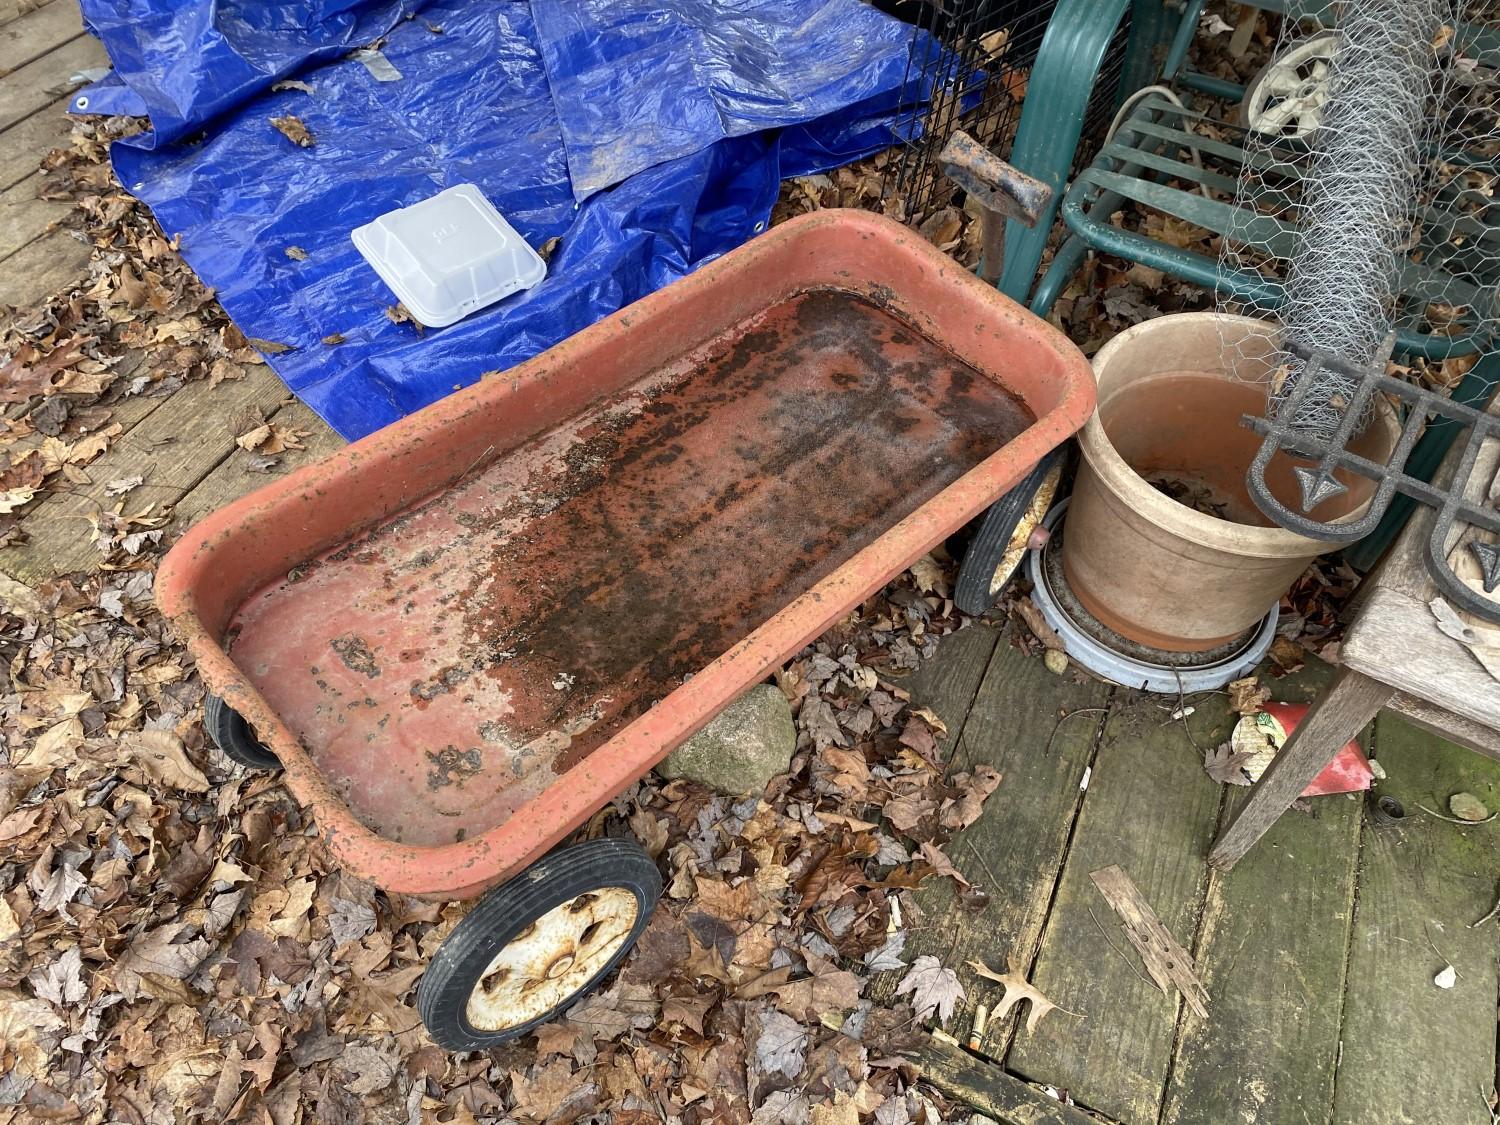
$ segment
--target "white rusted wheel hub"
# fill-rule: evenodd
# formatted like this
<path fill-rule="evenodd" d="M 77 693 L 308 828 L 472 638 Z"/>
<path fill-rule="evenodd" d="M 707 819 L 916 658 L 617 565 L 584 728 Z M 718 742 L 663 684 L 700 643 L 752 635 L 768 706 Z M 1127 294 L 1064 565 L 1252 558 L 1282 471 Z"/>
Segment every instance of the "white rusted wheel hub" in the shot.
<path fill-rule="evenodd" d="M 605 967 L 629 937 L 640 909 L 636 893 L 624 887 L 608 887 L 590 891 L 564 902 L 530 924 L 498 951 L 473 989 L 464 1011 L 468 1023 L 478 1031 L 498 1032 L 527 1023 L 552 1011 L 584 988 L 597 973 Z"/>
<path fill-rule="evenodd" d="M 1250 82 L 1243 101 L 1244 120 L 1251 130 L 1268 135 L 1297 139 L 1306 139 L 1321 126 L 1329 90 L 1331 62 L 1339 40 L 1336 32 L 1324 32 L 1313 36 L 1275 59 Z"/>

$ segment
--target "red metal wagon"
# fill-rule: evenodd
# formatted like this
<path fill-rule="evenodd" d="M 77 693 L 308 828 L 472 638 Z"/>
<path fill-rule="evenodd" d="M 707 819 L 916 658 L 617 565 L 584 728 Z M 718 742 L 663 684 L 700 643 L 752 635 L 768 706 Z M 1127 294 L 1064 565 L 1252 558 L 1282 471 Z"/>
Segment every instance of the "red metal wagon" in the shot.
<path fill-rule="evenodd" d="M 210 693 L 205 721 L 224 752 L 246 764 L 279 768 L 341 864 L 390 891 L 445 899 L 483 896 L 440 947 L 422 981 L 418 1006 L 436 1042 L 453 1049 L 481 1049 L 525 1032 L 572 1003 L 614 967 L 643 929 L 661 885 L 655 865 L 632 841 L 597 840 L 553 852 L 555 846 L 733 700 L 992 502 L 1084 423 L 1094 404 L 1089 364 L 1063 336 L 901 226 L 863 212 L 824 211 L 789 222 L 512 370 L 489 378 L 203 519 L 165 558 L 156 596 L 194 656 Z"/>

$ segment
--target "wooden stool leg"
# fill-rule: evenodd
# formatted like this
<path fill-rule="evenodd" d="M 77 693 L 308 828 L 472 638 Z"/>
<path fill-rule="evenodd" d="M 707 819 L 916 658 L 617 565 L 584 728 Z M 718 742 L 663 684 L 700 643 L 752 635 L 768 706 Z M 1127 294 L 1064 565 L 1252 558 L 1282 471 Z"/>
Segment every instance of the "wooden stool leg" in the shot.
<path fill-rule="evenodd" d="M 1341 671 L 1335 683 L 1311 708 L 1255 786 L 1249 798 L 1217 840 L 1207 860 L 1211 866 L 1228 871 L 1248 851 L 1336 755 L 1340 749 L 1362 729 L 1392 697 L 1395 689 L 1347 668 Z"/>

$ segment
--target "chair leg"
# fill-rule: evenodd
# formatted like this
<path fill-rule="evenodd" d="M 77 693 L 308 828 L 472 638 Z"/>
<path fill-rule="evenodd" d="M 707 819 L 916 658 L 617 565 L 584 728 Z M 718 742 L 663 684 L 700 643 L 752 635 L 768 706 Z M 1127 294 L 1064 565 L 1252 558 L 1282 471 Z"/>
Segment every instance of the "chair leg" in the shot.
<path fill-rule="evenodd" d="M 1032 229 L 1014 220 L 1007 223 L 1003 273 L 998 288 L 1017 302 L 1025 303 L 1061 202 L 1064 186 L 1075 156 L 1086 112 L 1109 44 L 1131 0 L 1060 0 L 1050 20 L 1030 75 L 1018 130 L 1009 159 L 1016 168 L 1049 185 L 1054 193 L 1049 206 Z"/>
<path fill-rule="evenodd" d="M 1393 688 L 1345 667 L 1331 688 L 1312 706 L 1254 788 L 1247 802 L 1240 808 L 1216 842 L 1208 858 L 1210 866 L 1227 872 L 1261 837 L 1345 745 L 1378 713 L 1394 694 Z"/>
<path fill-rule="evenodd" d="M 1074 274 L 1082 263 L 1088 248 L 1081 238 L 1071 235 L 1059 248 L 1048 268 L 1038 283 L 1029 306 L 1038 316 L 1046 317 Z"/>

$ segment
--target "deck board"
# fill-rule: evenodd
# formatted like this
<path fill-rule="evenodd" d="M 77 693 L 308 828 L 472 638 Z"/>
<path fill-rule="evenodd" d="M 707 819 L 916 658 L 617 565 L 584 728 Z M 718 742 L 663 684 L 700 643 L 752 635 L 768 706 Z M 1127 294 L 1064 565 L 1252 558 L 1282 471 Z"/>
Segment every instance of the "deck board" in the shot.
<path fill-rule="evenodd" d="M 914 705 L 930 708 L 946 725 L 948 734 L 939 738 L 939 743 L 946 751 L 959 744 L 975 697 L 1003 632 L 986 624 L 978 624 L 949 635 L 940 641 L 941 660 L 928 660 L 900 685 L 911 694 Z"/>
<path fill-rule="evenodd" d="M 932 953 L 957 969 L 970 994 L 947 1030 L 965 1039 L 975 1002 L 993 1003 L 998 994 L 961 967 L 972 956 L 1001 967 L 1008 949 L 1024 945 L 1030 918 L 1047 918 L 1031 979 L 1050 999 L 1083 1015 L 1049 1014 L 1033 1036 L 1004 1027 L 976 1055 L 939 1045 L 923 1052 L 918 1064 L 936 1087 L 1001 1121 L 1066 1120 L 1035 1088 L 1060 1088 L 1102 1120 L 1170 1125 L 1330 1122 L 1340 1125 L 1491 1124 L 1482 1102 L 1495 1083 L 1496 960 L 1500 929 L 1468 930 L 1500 894 L 1500 823 L 1465 829 L 1414 812 L 1418 801 L 1438 810 L 1461 787 L 1500 809 L 1500 765 L 1432 738 L 1387 712 L 1378 720 L 1380 757 L 1391 777 L 1385 784 L 1417 819 L 1395 832 L 1369 828 L 1357 797 L 1315 799 L 1311 813 L 1288 812 L 1231 874 L 1209 877 L 1203 858 L 1217 824 L 1245 798 L 1237 789 L 1222 804 L 1177 725 L 1155 728 L 1164 704 L 1117 692 L 1081 806 L 1068 810 L 1078 776 L 1042 752 L 1058 706 L 1079 706 L 1076 686 L 1041 672 L 1041 664 L 1003 643 L 997 647 L 962 731 L 960 753 L 975 748 L 1008 774 L 978 820 L 945 850 L 976 882 L 996 876 L 1003 889 L 984 911 L 969 911 L 944 880 L 928 882 L 911 897 L 924 920 L 908 942 L 908 954 Z M 1100 902 L 1090 919 L 1078 880 L 1108 861 L 1123 864 L 1193 955 L 1211 998 L 1206 1022 L 1138 979 L 1098 932 L 1115 918 Z M 1269 682 L 1278 699 L 1306 702 L 1327 683 L 1331 670 L 1312 663 L 1299 675 Z M 1194 737 L 1202 747 L 1229 729 L 1223 698 L 1195 698 Z M 1053 831 L 1077 814 L 1060 879 L 1038 877 L 1054 867 Z M 1458 967 L 1459 985 L 1449 993 L 1431 983 L 1441 966 L 1423 933 Z M 923 685 L 940 682 L 947 651 L 921 671 Z M 963 841 L 981 842 L 985 867 Z M 1023 744 L 1031 769 L 1018 768 Z"/>
<path fill-rule="evenodd" d="M 285 386 L 266 366 L 252 366 L 244 379 L 210 387 L 206 380 L 188 384 L 140 423 L 121 436 L 109 454 L 88 467 L 92 485 L 49 497 L 25 516 L 22 526 L 29 539 L 20 545 L 0 550 L 0 570 L 32 587 L 55 576 L 93 567 L 100 556 L 90 537 L 90 517 L 121 502 L 104 494 L 107 481 L 135 475 L 145 476 L 145 484 L 125 498 L 125 510 L 135 514 L 151 504 L 156 510 L 173 505 L 190 491 L 235 449 L 234 428 L 225 423 L 252 410 L 266 416 L 288 395 Z"/>
<path fill-rule="evenodd" d="M 1358 797 L 1326 797 L 1311 802 L 1313 813 L 1288 812 L 1230 874 L 1212 874 L 1198 938 L 1200 974 L 1210 994 L 1209 1019 L 1201 1020 L 1189 1010 L 1181 1013 L 1178 1046 L 1162 1119 L 1165 1125 L 1191 1125 L 1206 1118 L 1228 1122 L 1324 1122 L 1330 1112 L 1341 1025 L 1345 962 L 1352 917 L 1361 810 Z M 1334 679 L 1332 668 L 1311 663 L 1299 676 L 1270 682 L 1277 700 L 1308 703 Z M 1222 814 L 1225 822 L 1248 797 L 1247 789 L 1233 789 Z"/>
<path fill-rule="evenodd" d="M 1070 826 L 1080 797 L 1079 783 L 1092 758 L 1102 715 L 1086 714 L 1066 722 L 1052 739 L 1060 710 L 1105 706 L 1111 690 L 1098 682 L 1076 683 L 1070 676 L 1057 677 L 1012 644 L 1008 636 L 997 645 L 954 754 L 955 771 L 985 762 L 1002 773 L 1000 785 L 987 801 L 982 818 L 957 834 L 944 849 L 956 867 L 989 896 L 978 908 L 960 899 L 950 879 L 930 879 L 910 897 L 920 915 L 906 946 L 909 955 L 932 954 L 959 973 L 967 993 L 948 1026 L 955 1034 L 967 1035 L 976 1003 L 993 1004 L 999 990 L 976 977 L 965 965 L 972 958 L 984 959 L 1003 971 L 1008 954 L 1015 954 L 1029 968 L 1035 952 L 1053 887 L 1066 850 Z M 1003 1058 L 1013 1023 L 992 1020 L 982 1050 Z"/>
<path fill-rule="evenodd" d="M 284 475 L 342 447 L 346 443 L 303 403 L 294 400 L 278 408 L 269 420 L 285 427 L 305 433 L 303 450 L 286 450 L 273 474 L 253 472 L 246 468 L 253 454 L 236 448 L 174 506 L 174 521 L 167 534 L 173 539 L 204 516 L 238 499 Z"/>
<path fill-rule="evenodd" d="M 8 130 L 32 115 L 56 103 L 64 96 L 69 76 L 80 70 L 108 65 L 108 58 L 102 45 L 91 36 L 79 36 L 0 78 L 0 130 Z"/>
<path fill-rule="evenodd" d="M 63 97 L 37 111 L 19 123 L 0 132 L 0 190 L 8 190 L 37 172 L 45 156 L 53 149 L 67 145 L 72 122 L 65 112 L 67 101 Z M 63 74 L 58 81 L 66 80 Z"/>
<path fill-rule="evenodd" d="M 1500 821 L 1468 828 L 1436 819 L 1416 809 L 1419 803 L 1445 814 L 1448 797 L 1461 789 L 1474 793 L 1492 809 L 1500 809 L 1500 765 L 1427 734 L 1387 712 L 1376 722 L 1376 749 L 1388 777 L 1383 789 L 1401 800 L 1411 819 L 1396 828 L 1364 827 L 1344 1023 L 1342 1060 L 1336 1082 L 1334 1125 L 1426 1125 L 1492 1125 L 1484 1100 L 1496 1081 L 1497 923 L 1470 929 L 1494 904 L 1500 877 Z M 1459 974 L 1453 989 L 1438 988 L 1433 979 L 1448 961 Z"/>
<path fill-rule="evenodd" d="M 55 0 L 0 0 L 0 27 L 27 16 L 32 16 L 39 10 L 57 1 Z"/>
<path fill-rule="evenodd" d="M 71 203 L 38 198 L 42 184 L 41 174 L 34 174 L 8 189 L 0 192 L 0 263 L 46 234 L 51 226 L 66 217 L 72 209 Z"/>
<path fill-rule="evenodd" d="M 80 12 L 76 3 L 69 2 L 46 5 L 22 18 L 6 22 L 0 14 L 0 78 L 84 34 Z"/>
<path fill-rule="evenodd" d="M 40 303 L 86 278 L 91 247 L 66 231 L 59 230 L 42 236 L 13 252 L 0 265 L 0 306 L 7 305 L 23 308 Z"/>
<path fill-rule="evenodd" d="M 1177 993 L 1166 996 L 1145 976 L 1117 918 L 1089 878 L 1090 872 L 1115 863 L 1123 867 L 1179 942 L 1190 948 L 1197 924 L 1205 881 L 1204 855 L 1218 823 L 1222 789 L 1207 776 L 1181 722 L 1170 720 L 1172 707 L 1161 700 L 1141 696 L 1109 716 L 1032 982 L 1056 1003 L 1079 1017 L 1048 1016 L 1033 1035 L 1019 1034 L 1007 1060 L 1011 1070 L 1025 1077 L 1066 1088 L 1078 1102 L 1131 1125 L 1156 1121 L 1171 1059 L 1180 1003 Z M 1224 696 L 1203 696 L 1187 721 L 1199 745 L 1216 745 L 1234 725 Z"/>

